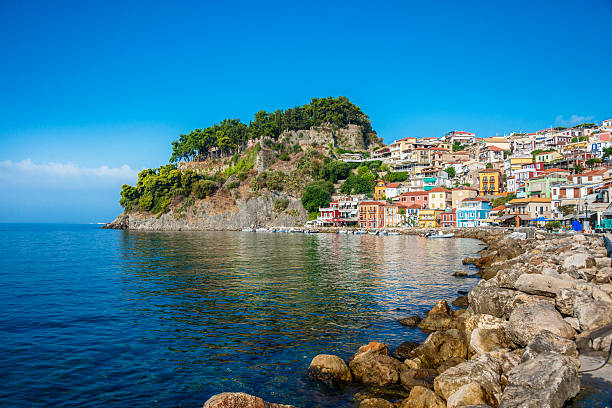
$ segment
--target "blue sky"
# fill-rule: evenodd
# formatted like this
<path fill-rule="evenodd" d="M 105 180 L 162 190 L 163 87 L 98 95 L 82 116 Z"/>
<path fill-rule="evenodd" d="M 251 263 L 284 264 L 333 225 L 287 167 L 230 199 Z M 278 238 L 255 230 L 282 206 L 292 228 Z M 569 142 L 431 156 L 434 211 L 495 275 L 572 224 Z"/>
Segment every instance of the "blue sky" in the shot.
<path fill-rule="evenodd" d="M 170 155 L 170 142 L 181 133 L 231 117 L 247 121 L 260 109 L 273 110 L 307 103 L 311 98 L 344 95 L 363 108 L 386 143 L 405 136 L 440 136 L 450 130 L 469 130 L 483 136 L 605 119 L 612 116 L 612 1 L 544 1 L 328 2 L 171 2 L 78 2 L 0 2 L 0 188 L 0 222 L 105 222 L 119 213 L 119 187 L 124 183 L 134 183 L 137 170 L 166 163 Z"/>

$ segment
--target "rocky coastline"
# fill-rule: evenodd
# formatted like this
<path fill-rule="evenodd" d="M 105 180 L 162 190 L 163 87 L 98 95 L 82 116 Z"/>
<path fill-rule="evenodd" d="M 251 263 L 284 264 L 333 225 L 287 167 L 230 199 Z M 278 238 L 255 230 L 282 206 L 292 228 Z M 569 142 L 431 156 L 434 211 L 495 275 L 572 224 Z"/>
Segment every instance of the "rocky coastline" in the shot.
<path fill-rule="evenodd" d="M 581 355 L 594 352 L 607 355 L 612 341 L 612 265 L 603 237 L 578 234 L 566 236 L 536 232 L 525 233 L 499 229 L 455 229 L 455 236 L 482 240 L 487 246 L 477 258 L 463 260 L 477 266 L 483 279 L 464 297 L 460 297 L 452 304 L 468 306 L 454 310 L 442 299 L 424 316 L 408 316 L 396 324 L 415 325 L 430 334 L 423 343 L 405 342 L 392 352 L 386 344 L 375 341 L 363 346 L 347 361 L 330 354 L 314 356 L 308 370 L 310 378 L 335 386 L 350 382 L 359 384 L 361 391 L 354 397 L 359 408 L 440 408 L 444 407 L 561 408 L 580 392 Z M 286 405 L 271 404 L 255 397 L 237 393 L 224 393 L 213 397 L 204 404 L 204 408 L 237 407 L 290 407 Z M 418 229 L 403 233 L 419 233 Z"/>

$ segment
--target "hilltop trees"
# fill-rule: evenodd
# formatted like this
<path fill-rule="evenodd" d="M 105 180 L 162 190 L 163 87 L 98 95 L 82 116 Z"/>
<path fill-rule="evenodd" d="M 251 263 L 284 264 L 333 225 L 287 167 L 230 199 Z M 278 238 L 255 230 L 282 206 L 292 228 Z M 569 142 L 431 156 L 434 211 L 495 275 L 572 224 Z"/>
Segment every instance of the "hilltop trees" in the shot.
<path fill-rule="evenodd" d="M 329 204 L 332 195 L 334 191 L 334 187 L 331 182 L 323 180 L 320 180 L 309 183 L 306 187 L 304 192 L 302 195 L 302 203 L 305 209 L 310 213 L 318 211 L 318 207 L 323 207 Z"/>
<path fill-rule="evenodd" d="M 172 142 L 172 154 L 169 162 L 200 160 L 208 158 L 211 153 L 223 156 L 239 151 L 244 144 L 250 139 L 256 139 L 264 137 L 276 140 L 284 130 L 301 130 L 326 123 L 339 127 L 345 127 L 351 123 L 360 126 L 367 141 L 375 135 L 369 119 L 358 106 L 350 102 L 348 98 L 342 96 L 337 98 L 330 97 L 321 99 L 315 98 L 308 104 L 285 110 L 278 110 L 274 112 L 258 111 L 248 126 L 237 119 L 226 119 L 219 123 L 207 128 L 193 130 L 188 134 L 181 134 L 178 139 Z"/>

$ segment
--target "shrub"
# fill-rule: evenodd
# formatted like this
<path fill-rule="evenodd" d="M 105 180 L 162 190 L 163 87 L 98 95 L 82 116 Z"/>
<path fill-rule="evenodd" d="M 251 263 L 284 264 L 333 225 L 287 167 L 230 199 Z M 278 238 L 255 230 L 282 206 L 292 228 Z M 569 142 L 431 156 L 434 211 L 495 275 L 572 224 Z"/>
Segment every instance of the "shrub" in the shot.
<path fill-rule="evenodd" d="M 285 161 L 289 161 L 289 156 L 287 152 L 283 152 L 279 157 L 280 160 Z"/>
<path fill-rule="evenodd" d="M 319 207 L 323 207 L 329 204 L 334 188 L 332 183 L 328 181 L 321 181 L 315 181 L 307 185 L 302 196 L 302 203 L 305 209 L 310 212 L 317 212 Z"/>
<path fill-rule="evenodd" d="M 238 180 L 234 180 L 229 183 L 228 182 L 227 189 L 234 189 L 239 187 L 240 186 L 240 182 Z"/>
<path fill-rule="evenodd" d="M 201 199 L 211 195 L 215 192 L 217 188 L 217 184 L 213 181 L 209 180 L 201 180 L 194 184 L 193 188 L 193 192 L 196 197 Z"/>
<path fill-rule="evenodd" d="M 147 194 L 142 196 L 139 200 L 138 205 L 141 210 L 145 211 L 149 211 L 153 206 L 154 199 L 152 194 Z"/>
<path fill-rule="evenodd" d="M 289 204 L 289 199 L 285 198 L 286 199 L 276 199 L 274 202 L 274 211 L 277 212 L 282 212 L 287 209 L 287 208 Z"/>
<path fill-rule="evenodd" d="M 545 224 L 544 228 L 550 231 L 555 229 L 559 229 L 561 226 L 561 225 L 560 221 L 554 220 L 555 221 L 550 221 Z"/>

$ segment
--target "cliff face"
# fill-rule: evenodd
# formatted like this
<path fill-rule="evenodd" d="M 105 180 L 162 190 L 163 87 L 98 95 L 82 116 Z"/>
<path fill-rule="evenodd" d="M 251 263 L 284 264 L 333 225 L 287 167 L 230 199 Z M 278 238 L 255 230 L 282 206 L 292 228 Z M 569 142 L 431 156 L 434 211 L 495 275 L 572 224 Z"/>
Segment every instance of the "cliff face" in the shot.
<path fill-rule="evenodd" d="M 176 231 L 183 230 L 238 230 L 244 228 L 266 226 L 271 227 L 288 226 L 302 226 L 307 220 L 307 214 L 299 199 L 277 192 L 266 192 L 256 197 L 229 201 L 224 205 L 220 205 L 218 200 L 200 200 L 187 209 L 175 209 L 161 216 L 139 213 L 122 214 L 113 221 L 105 226 L 105 228 L 116 229 Z M 275 201 L 280 199 L 288 199 L 289 203 L 286 209 L 282 211 L 275 211 L 274 206 Z"/>
<path fill-rule="evenodd" d="M 302 147 L 315 145 L 322 146 L 327 146 L 330 144 L 333 146 L 352 151 L 367 151 L 369 140 L 365 140 L 363 133 L 360 126 L 351 124 L 344 128 L 338 128 L 326 124 L 324 125 L 304 130 L 292 131 L 285 131 L 280 135 L 279 140 L 289 144 L 300 144 Z"/>

